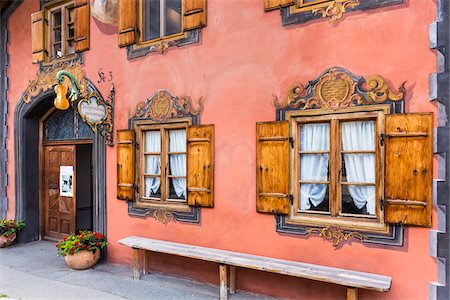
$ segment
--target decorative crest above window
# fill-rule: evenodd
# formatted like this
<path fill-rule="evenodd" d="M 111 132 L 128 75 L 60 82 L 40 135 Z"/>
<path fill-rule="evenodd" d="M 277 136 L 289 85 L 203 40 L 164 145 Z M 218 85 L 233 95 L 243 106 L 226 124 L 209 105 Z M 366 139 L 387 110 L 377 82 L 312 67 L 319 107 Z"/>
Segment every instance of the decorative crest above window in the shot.
<path fill-rule="evenodd" d="M 390 84 L 381 75 L 371 75 L 366 78 L 356 76 L 344 69 L 336 67 L 329 69 L 316 79 L 309 82 L 306 86 L 302 84 L 295 84 L 289 89 L 284 101 L 280 102 L 277 96 L 274 96 L 273 103 L 277 109 L 325 109 L 336 110 L 355 106 L 377 104 L 403 101 L 406 94 L 404 83 L 396 90 L 391 88 Z"/>
<path fill-rule="evenodd" d="M 203 110 L 203 99 L 199 98 L 199 107 L 196 109 L 193 108 L 191 98 L 187 96 L 176 97 L 171 95 L 168 91 L 163 90 L 159 90 L 152 95 L 149 99 L 138 104 L 135 114 L 130 118 L 149 118 L 152 120 L 160 122 L 173 118 L 184 117 L 191 117 L 198 116 Z"/>

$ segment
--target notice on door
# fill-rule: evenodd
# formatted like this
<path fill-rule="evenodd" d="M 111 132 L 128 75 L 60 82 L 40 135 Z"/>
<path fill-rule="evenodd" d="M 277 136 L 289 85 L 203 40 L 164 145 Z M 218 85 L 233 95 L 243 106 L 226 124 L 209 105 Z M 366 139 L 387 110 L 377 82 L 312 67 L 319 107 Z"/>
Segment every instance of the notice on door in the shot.
<path fill-rule="evenodd" d="M 73 166 L 60 166 L 60 196 L 69 197 L 73 197 Z"/>

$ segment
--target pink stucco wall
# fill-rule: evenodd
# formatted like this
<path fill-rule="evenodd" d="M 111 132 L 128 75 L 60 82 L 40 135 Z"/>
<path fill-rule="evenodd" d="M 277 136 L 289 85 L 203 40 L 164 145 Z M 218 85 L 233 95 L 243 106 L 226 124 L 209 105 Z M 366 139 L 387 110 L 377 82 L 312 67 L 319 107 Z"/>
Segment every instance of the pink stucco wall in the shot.
<path fill-rule="evenodd" d="M 340 23 L 333 24 L 324 19 L 282 28 L 279 11 L 264 13 L 263 0 L 208 0 L 208 26 L 203 29 L 200 43 L 168 50 L 165 54 L 154 54 L 127 61 L 126 50 L 118 48 L 116 28 L 100 24 L 91 18 L 91 48 L 84 55 L 86 76 L 95 82 L 99 68 L 113 73 L 116 88 L 115 129 L 126 129 L 129 113 L 134 110 L 137 103 L 149 97 L 156 89 L 166 89 L 175 95 L 189 95 L 196 101 L 202 96 L 205 100 L 201 124 L 215 124 L 215 208 L 201 210 L 201 224 L 171 223 L 164 225 L 152 219 L 129 218 L 126 203 L 116 199 L 116 148 L 107 148 L 107 188 L 108 252 L 110 262 L 131 264 L 131 249 L 118 245 L 117 240 L 130 235 L 135 235 L 211 247 L 393 276 L 392 290 L 387 293 L 360 291 L 361 299 L 424 299 L 428 297 L 428 284 L 437 278 L 436 262 L 429 256 L 429 228 L 407 228 L 404 247 L 370 246 L 355 242 L 336 249 L 329 243 L 316 236 L 304 237 L 276 233 L 274 216 L 257 213 L 255 209 L 255 122 L 274 120 L 275 110 L 271 103 L 273 94 L 283 97 L 291 84 L 297 82 L 306 83 L 331 66 L 343 67 L 359 75 L 379 74 L 390 80 L 396 88 L 405 80 L 408 93 L 407 104 L 409 111 L 435 111 L 435 107 L 428 102 L 428 74 L 435 72 L 436 55 L 428 47 L 428 25 L 435 20 L 436 4 L 434 0 L 405 1 L 405 4 L 364 12 L 349 12 Z M 8 174 L 9 217 L 14 215 L 14 170 L 13 111 L 29 80 L 34 78 L 37 67 L 31 64 L 30 14 L 39 9 L 38 1 L 26 0 L 9 19 L 10 37 L 8 49 L 10 55 L 9 78 L 9 137 L 7 145 L 9 151 Z M 267 294 L 291 298 L 344 298 L 346 288 L 260 272 L 239 269 L 237 287 Z M 151 262 L 154 269 L 218 283 L 217 265 L 164 255 L 155 255 Z M 106 96 L 110 84 L 102 84 L 98 86 Z M 434 213 L 433 224 L 437 217 Z"/>

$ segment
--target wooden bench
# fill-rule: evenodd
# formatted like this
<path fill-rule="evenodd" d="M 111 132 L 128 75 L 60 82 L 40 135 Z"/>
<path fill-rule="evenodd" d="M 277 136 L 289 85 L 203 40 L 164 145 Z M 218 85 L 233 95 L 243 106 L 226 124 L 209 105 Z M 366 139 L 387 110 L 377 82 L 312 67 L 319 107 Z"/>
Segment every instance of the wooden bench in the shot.
<path fill-rule="evenodd" d="M 132 236 L 119 240 L 119 243 L 133 248 L 134 262 L 134 268 L 133 275 L 134 279 L 140 279 L 141 275 L 140 261 L 143 260 L 143 266 L 142 270 L 144 274 L 148 274 L 148 252 L 151 251 L 219 263 L 220 287 L 220 299 L 227 299 L 228 292 L 227 281 L 227 266 L 229 267 L 230 277 L 230 294 L 235 293 L 236 287 L 235 283 L 236 271 L 236 267 L 245 268 L 287 275 L 302 278 L 341 285 L 347 287 L 347 299 L 357 299 L 358 295 L 358 289 L 365 289 L 383 292 L 390 290 L 392 278 L 391 277 L 330 267 L 271 258 L 260 256 L 184 244 L 157 240 L 146 238 Z"/>

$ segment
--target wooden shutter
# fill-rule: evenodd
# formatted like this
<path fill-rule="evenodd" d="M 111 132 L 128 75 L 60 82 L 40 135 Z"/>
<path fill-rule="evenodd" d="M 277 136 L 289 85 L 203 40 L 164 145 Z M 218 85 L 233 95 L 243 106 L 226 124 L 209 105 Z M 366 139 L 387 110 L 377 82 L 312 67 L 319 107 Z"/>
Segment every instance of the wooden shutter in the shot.
<path fill-rule="evenodd" d="M 188 205 L 196 206 L 213 207 L 214 205 L 214 125 L 199 125 L 197 126 L 189 126 L 187 133 L 187 177 Z"/>
<path fill-rule="evenodd" d="M 423 113 L 421 114 L 395 114 L 386 116 L 386 134 L 384 138 L 386 145 L 386 165 L 385 188 L 385 221 L 389 223 L 398 223 L 431 227 L 432 197 L 433 131 L 433 113 Z"/>
<path fill-rule="evenodd" d="M 134 130 L 117 130 L 117 135 L 117 198 L 121 200 L 134 200 L 135 169 L 135 134 Z"/>
<path fill-rule="evenodd" d="M 90 43 L 89 39 L 90 29 L 90 9 L 89 0 L 74 0 L 74 31 L 75 51 L 78 52 L 84 51 L 89 49 Z"/>
<path fill-rule="evenodd" d="M 45 33 L 47 26 L 45 19 L 45 15 L 43 10 L 36 12 L 31 15 L 31 20 L 32 26 L 31 24 L 32 46 L 32 62 L 37 63 L 45 61 L 47 57 L 47 53 L 45 45 Z"/>
<path fill-rule="evenodd" d="M 118 23 L 119 41 L 119 47 L 122 47 L 136 43 L 136 35 L 137 13 L 137 0 L 119 0 L 119 19 Z"/>
<path fill-rule="evenodd" d="M 271 10 L 278 9 L 281 7 L 290 6 L 294 4 L 294 0 L 264 0 L 264 5 L 265 11 L 269 11 Z"/>
<path fill-rule="evenodd" d="M 289 124 L 287 120 L 280 122 L 257 123 L 256 129 L 257 149 L 256 157 L 257 179 L 257 196 L 256 207 L 258 212 L 264 212 L 280 214 L 288 214 L 290 209 L 289 180 L 289 172 L 290 168 L 289 157 L 290 146 L 289 139 Z"/>
<path fill-rule="evenodd" d="M 184 30 L 190 30 L 206 26 L 206 20 L 207 16 L 206 7 L 206 0 L 184 0 Z"/>

